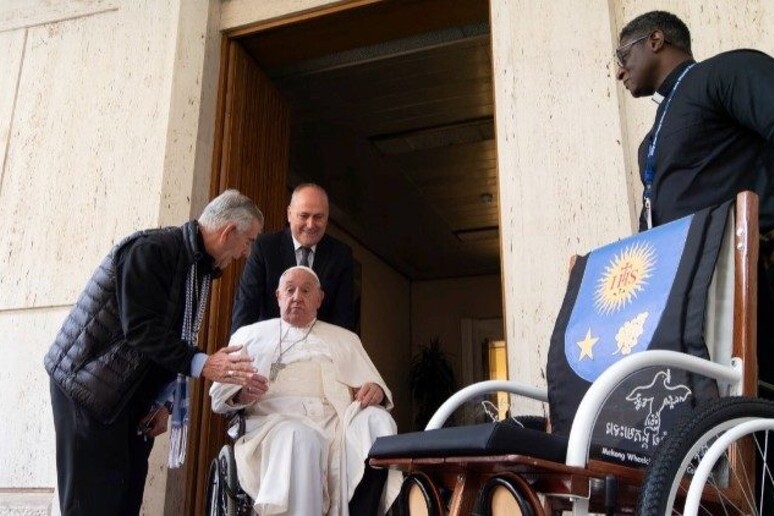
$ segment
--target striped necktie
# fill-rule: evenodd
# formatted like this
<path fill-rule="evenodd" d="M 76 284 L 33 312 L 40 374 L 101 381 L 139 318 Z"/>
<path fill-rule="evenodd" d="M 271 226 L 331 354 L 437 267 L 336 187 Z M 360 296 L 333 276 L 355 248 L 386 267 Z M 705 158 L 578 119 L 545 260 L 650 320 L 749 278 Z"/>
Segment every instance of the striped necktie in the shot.
<path fill-rule="evenodd" d="M 308 267 L 310 266 L 309 261 L 309 257 L 311 250 L 309 247 L 302 246 L 300 249 L 301 251 L 301 259 L 299 265 Z"/>

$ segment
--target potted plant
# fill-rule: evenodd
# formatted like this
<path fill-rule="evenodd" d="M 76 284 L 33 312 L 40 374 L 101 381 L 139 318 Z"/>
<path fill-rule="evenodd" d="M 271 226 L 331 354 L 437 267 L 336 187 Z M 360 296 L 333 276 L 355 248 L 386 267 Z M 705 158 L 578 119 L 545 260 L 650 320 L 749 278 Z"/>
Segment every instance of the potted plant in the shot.
<path fill-rule="evenodd" d="M 439 406 L 457 390 L 457 385 L 452 367 L 449 362 L 447 354 L 441 348 L 440 337 L 434 337 L 429 344 L 421 349 L 412 359 L 410 370 L 410 389 L 414 404 L 415 415 L 414 424 L 415 430 L 423 429 Z M 451 417 L 446 424 L 452 424 Z"/>

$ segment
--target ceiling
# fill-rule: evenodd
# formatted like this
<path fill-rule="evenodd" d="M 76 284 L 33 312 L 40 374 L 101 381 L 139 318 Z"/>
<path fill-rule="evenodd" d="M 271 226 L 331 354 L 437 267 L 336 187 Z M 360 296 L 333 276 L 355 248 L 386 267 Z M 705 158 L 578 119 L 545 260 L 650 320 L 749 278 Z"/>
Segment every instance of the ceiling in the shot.
<path fill-rule="evenodd" d="M 492 71 L 487 1 L 456 0 L 451 9 L 441 0 L 395 2 L 325 18 L 325 24 L 318 18 L 303 27 L 291 27 L 246 37 L 241 42 L 285 97 L 291 108 L 291 183 L 314 181 L 325 187 L 331 199 L 331 218 L 336 224 L 410 280 L 424 280 L 499 273 L 499 202 L 493 120 Z"/>

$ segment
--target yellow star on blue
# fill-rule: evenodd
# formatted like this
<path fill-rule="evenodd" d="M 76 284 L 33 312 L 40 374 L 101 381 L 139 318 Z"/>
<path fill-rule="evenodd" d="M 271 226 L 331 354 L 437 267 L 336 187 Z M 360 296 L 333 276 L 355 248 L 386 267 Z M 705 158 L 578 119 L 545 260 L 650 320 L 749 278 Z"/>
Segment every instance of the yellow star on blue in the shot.
<path fill-rule="evenodd" d="M 578 360 L 582 360 L 584 357 L 588 357 L 593 360 L 593 347 L 597 342 L 600 339 L 597 337 L 592 338 L 590 327 L 584 339 L 580 341 L 577 341 L 577 344 L 580 348 L 580 354 Z"/>

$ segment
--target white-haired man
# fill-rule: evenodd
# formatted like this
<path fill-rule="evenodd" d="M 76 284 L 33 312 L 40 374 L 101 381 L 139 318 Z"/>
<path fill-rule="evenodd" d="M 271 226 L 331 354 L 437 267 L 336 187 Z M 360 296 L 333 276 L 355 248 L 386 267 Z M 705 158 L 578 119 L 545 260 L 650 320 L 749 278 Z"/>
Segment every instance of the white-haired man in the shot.
<path fill-rule="evenodd" d="M 400 473 L 368 468 L 365 463 L 372 442 L 378 437 L 396 433 L 396 424 L 387 411 L 392 408 L 391 393 L 363 348 L 357 335 L 343 328 L 317 320 L 317 313 L 324 295 L 317 275 L 309 267 L 295 266 L 282 273 L 276 293 L 281 317 L 242 327 L 231 337 L 231 344 L 241 344 L 261 376 L 268 377 L 268 389 L 214 383 L 210 391 L 214 411 L 220 414 L 243 408 L 246 413 L 246 434 L 235 442 L 235 454 L 240 485 L 253 498 L 255 510 L 262 515 L 288 514 L 297 515 L 344 515 L 377 514 L 387 509 L 399 491 Z"/>
<path fill-rule="evenodd" d="M 186 376 L 201 377 L 262 389 L 263 382 L 246 358 L 231 353 L 239 348 L 225 348 L 210 356 L 197 350 L 196 337 L 206 307 L 210 282 L 235 259 L 246 255 L 263 226 L 263 216 L 253 201 L 235 190 L 228 190 L 210 202 L 198 218 L 181 226 L 136 232 L 115 246 L 94 273 L 59 332 L 44 361 L 51 380 L 51 394 L 56 436 L 56 456 L 60 507 L 63 515 L 136 515 L 140 510 L 153 438 L 166 431 L 169 414 L 173 412 L 170 465 L 179 465 L 184 458 L 187 417 Z"/>

